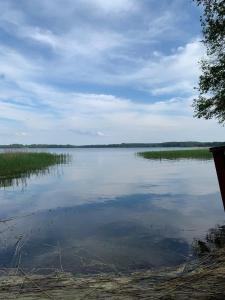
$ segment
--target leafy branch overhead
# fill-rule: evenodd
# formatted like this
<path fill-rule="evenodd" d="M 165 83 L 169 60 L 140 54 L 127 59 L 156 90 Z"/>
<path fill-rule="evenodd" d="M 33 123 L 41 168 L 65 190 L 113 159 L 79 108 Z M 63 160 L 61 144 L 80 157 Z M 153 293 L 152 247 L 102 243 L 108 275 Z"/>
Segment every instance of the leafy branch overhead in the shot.
<path fill-rule="evenodd" d="M 199 78 L 199 83 L 197 89 L 199 93 L 198 98 L 195 99 L 193 104 L 195 111 L 195 116 L 199 118 L 207 118 L 205 119 L 216 118 L 221 123 L 225 123 L 225 0 L 194 0 L 197 4 L 203 8 L 201 21 L 203 36 L 203 42 L 206 48 L 207 53 L 207 57 L 201 61 L 201 74 Z"/>

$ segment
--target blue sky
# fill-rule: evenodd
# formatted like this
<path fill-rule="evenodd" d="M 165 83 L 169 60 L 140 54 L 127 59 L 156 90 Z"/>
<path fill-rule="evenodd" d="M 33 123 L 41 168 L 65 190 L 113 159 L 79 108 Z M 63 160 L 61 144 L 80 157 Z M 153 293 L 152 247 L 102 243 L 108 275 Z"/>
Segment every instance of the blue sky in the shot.
<path fill-rule="evenodd" d="M 213 120 L 208 121 L 193 119 L 193 111 L 191 104 L 196 93 L 193 88 L 197 84 L 199 73 L 198 62 L 204 54 L 204 49 L 200 42 L 201 32 L 199 19 L 200 11 L 191 0 L 47 0 L 0 0 L 0 144 L 15 143 L 68 143 L 75 144 L 137 142 L 159 142 L 175 140 L 200 140 L 205 141 L 224 140 L 224 129 Z"/>

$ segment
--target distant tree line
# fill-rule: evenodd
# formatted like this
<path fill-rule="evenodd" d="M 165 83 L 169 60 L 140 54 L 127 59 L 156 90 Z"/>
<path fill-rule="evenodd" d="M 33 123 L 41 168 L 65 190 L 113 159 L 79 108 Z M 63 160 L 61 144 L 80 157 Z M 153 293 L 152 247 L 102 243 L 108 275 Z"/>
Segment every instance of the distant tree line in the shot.
<path fill-rule="evenodd" d="M 58 144 L 28 144 L 30 145 L 22 144 L 18 144 L 0 145 L 0 148 L 5 149 L 20 149 L 41 148 L 130 148 L 151 147 L 213 147 L 224 146 L 225 142 L 201 142 L 193 141 L 179 142 L 175 142 L 171 141 L 173 142 L 153 143 L 130 143 L 110 144 L 84 145 Z"/>

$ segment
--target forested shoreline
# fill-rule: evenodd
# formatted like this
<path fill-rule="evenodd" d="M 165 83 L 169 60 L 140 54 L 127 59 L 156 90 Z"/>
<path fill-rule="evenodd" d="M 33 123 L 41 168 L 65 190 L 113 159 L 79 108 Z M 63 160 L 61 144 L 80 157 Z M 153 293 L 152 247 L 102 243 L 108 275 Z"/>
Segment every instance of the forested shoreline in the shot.
<path fill-rule="evenodd" d="M 187 141 L 180 141 L 182 142 L 170 141 L 172 142 L 152 143 L 131 143 L 109 144 L 102 144 L 84 145 L 62 144 L 18 144 L 0 145 L 0 148 L 3 149 L 14 148 L 12 149 L 20 148 L 18 149 L 25 148 L 133 148 L 154 147 L 160 147 L 164 148 L 169 147 L 216 147 L 220 146 L 225 145 L 225 142 L 209 142 Z"/>

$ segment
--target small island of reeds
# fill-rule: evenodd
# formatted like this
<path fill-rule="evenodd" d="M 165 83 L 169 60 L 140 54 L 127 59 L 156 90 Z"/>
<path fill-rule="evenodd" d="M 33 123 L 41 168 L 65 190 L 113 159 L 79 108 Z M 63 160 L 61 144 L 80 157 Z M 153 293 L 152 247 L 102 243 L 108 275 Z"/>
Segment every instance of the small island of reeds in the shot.
<path fill-rule="evenodd" d="M 171 160 L 190 159 L 194 159 L 207 160 L 212 159 L 212 155 L 210 151 L 209 150 L 204 148 L 205 149 L 191 149 L 179 150 L 151 151 L 142 152 L 136 153 L 140 156 L 147 159 L 162 160 L 162 159 Z"/>
<path fill-rule="evenodd" d="M 15 151 L 6 152 L 0 153 L 0 186 L 5 185 L 11 185 L 11 181 L 16 178 L 24 178 L 34 174 L 38 175 L 41 172 L 45 172 L 50 167 L 54 165 L 65 163 L 68 161 L 68 154 L 59 154 L 44 152 L 37 152 Z"/>

